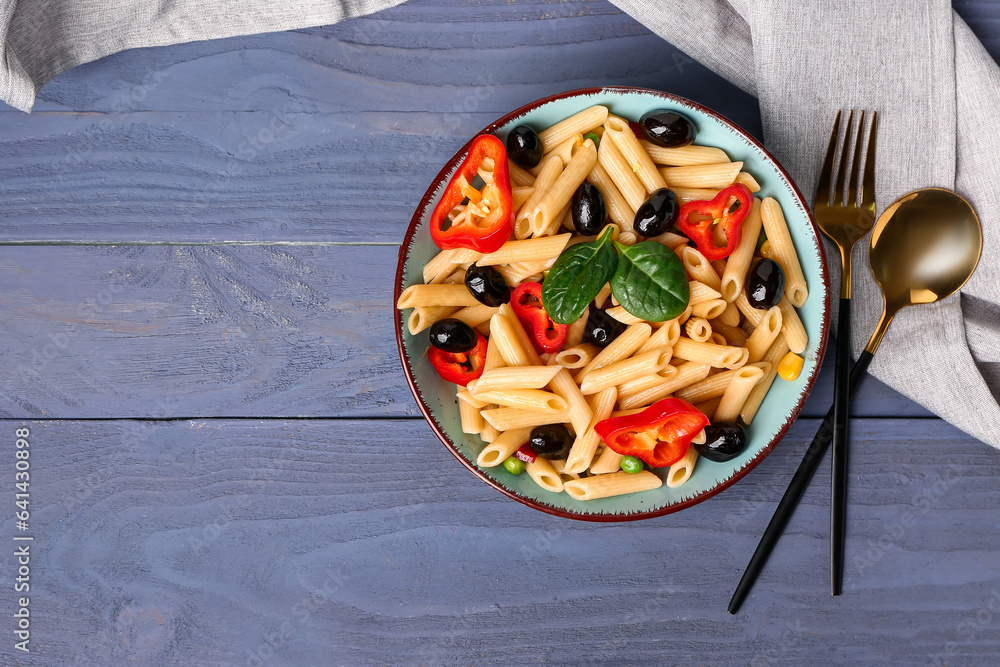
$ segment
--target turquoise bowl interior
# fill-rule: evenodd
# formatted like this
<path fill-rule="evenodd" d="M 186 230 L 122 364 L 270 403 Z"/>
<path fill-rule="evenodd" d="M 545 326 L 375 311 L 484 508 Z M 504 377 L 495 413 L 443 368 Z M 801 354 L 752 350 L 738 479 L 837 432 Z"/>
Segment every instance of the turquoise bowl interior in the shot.
<path fill-rule="evenodd" d="M 403 368 L 418 405 L 444 446 L 468 469 L 502 493 L 541 511 L 575 519 L 597 521 L 626 521 L 662 515 L 693 505 L 728 487 L 754 468 L 774 447 L 798 415 L 817 376 L 827 341 L 829 308 L 828 273 L 819 234 L 805 199 L 776 160 L 749 134 L 720 115 L 694 102 L 666 93 L 644 89 L 612 87 L 571 91 L 531 103 L 501 118 L 484 130 L 505 140 L 509 130 L 524 123 L 541 130 L 591 105 L 607 105 L 614 114 L 634 120 L 652 109 L 678 110 L 693 120 L 698 128 L 697 143 L 723 148 L 734 161 L 741 161 L 762 187 L 756 197 L 774 196 L 784 211 L 808 284 L 809 298 L 799 312 L 809 336 L 803 372 L 795 382 L 776 380 L 748 430 L 749 446 L 743 455 L 725 464 L 700 460 L 690 480 L 674 490 L 665 485 L 656 490 L 591 501 L 577 501 L 562 493 L 541 490 L 527 475 L 513 476 L 500 467 L 481 469 L 474 462 L 483 445 L 477 436 L 462 433 L 454 386 L 441 380 L 426 358 L 427 335 L 410 336 L 405 326 L 404 313 L 395 310 L 395 328 Z M 400 250 L 393 303 L 404 288 L 422 281 L 422 266 L 438 252 L 426 226 L 443 190 L 468 149 L 468 142 L 445 166 L 428 189 L 414 215 Z"/>

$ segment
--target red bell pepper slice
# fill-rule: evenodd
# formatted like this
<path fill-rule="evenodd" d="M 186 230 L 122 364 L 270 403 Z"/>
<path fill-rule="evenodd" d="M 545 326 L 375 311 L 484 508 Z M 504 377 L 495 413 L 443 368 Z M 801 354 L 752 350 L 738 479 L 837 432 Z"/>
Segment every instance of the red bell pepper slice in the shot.
<path fill-rule="evenodd" d="M 668 398 L 658 401 L 640 413 L 606 419 L 595 424 L 595 430 L 609 447 L 619 454 L 637 457 L 652 467 L 665 467 L 677 462 L 687 453 L 692 439 L 709 423 L 709 419 L 688 402 L 681 399 Z"/>
<path fill-rule="evenodd" d="M 432 239 L 441 249 L 466 248 L 485 253 L 496 252 L 511 236 L 514 224 L 512 199 L 506 149 L 502 141 L 493 135 L 484 134 L 474 140 L 465 159 L 449 183 L 441 200 L 432 213 L 430 228 Z M 479 172 L 481 166 L 485 172 L 492 172 L 492 182 L 485 184 L 481 191 L 475 189 L 471 184 Z"/>
<path fill-rule="evenodd" d="M 533 282 L 526 282 L 518 286 L 512 293 L 510 303 L 515 313 L 531 336 L 537 352 L 555 352 L 560 350 L 565 343 L 569 325 L 554 322 L 545 311 L 541 294 L 542 288 L 541 284 Z"/>
<path fill-rule="evenodd" d="M 514 457 L 526 463 L 534 463 L 536 456 L 530 445 L 526 443 L 514 452 Z"/>
<path fill-rule="evenodd" d="M 474 348 L 464 353 L 447 352 L 438 348 L 431 346 L 428 352 L 429 359 L 435 369 L 444 380 L 458 385 L 465 386 L 471 381 L 477 379 L 482 375 L 486 359 L 488 342 L 485 337 L 477 332 L 477 343 Z"/>
<path fill-rule="evenodd" d="M 738 246 L 741 236 L 741 226 L 752 208 L 752 192 L 744 185 L 737 183 L 722 189 L 711 201 L 693 201 L 683 205 L 680 210 L 677 224 L 681 232 L 696 242 L 700 252 L 709 260 L 719 260 L 728 257 Z M 720 246 L 717 242 L 725 243 Z"/>

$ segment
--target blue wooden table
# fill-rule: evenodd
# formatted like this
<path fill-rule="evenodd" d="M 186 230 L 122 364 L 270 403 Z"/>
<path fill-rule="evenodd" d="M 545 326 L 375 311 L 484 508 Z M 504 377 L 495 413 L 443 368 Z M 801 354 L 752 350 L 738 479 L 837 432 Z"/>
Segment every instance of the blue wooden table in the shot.
<path fill-rule="evenodd" d="M 638 523 L 596 526 L 550 517 L 503 498 L 456 464 L 420 417 L 400 370 L 392 332 L 392 267 L 411 212 L 439 166 L 473 133 L 512 108 L 560 90 L 605 84 L 637 85 L 670 91 L 714 107 L 759 136 L 757 103 L 604 2 L 453 2 L 413 0 L 397 8 L 335 26 L 126 52 L 68 71 L 43 89 L 34 114 L 0 110 L 0 453 L 6 511 L 1 512 L 0 659 L 4 664 L 488 665 L 497 664 L 815 664 L 996 665 L 1000 659 L 1000 456 L 869 377 L 855 403 L 845 595 L 828 596 L 828 463 L 820 470 L 752 595 L 736 617 L 725 612 L 729 596 L 831 397 L 832 374 L 826 368 L 801 418 L 774 452 L 750 475 L 722 495 L 680 513 Z M 30 429 L 30 525 L 25 532 L 15 524 L 16 431 Z M 955 3 L 995 57 L 1000 56 L 1000 4 L 979 0 Z M 20 597 L 30 597 L 30 654 L 15 649 Z M 26 574 L 13 552 L 30 544 Z"/>

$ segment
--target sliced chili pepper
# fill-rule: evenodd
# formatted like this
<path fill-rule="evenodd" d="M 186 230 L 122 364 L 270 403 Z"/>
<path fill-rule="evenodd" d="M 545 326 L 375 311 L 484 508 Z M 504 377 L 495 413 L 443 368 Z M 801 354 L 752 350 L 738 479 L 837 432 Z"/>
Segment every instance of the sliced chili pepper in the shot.
<path fill-rule="evenodd" d="M 428 349 L 428 357 L 438 374 L 446 381 L 465 386 L 471 381 L 477 379 L 482 375 L 486 359 L 488 341 L 483 335 L 477 332 L 477 343 L 475 347 L 465 353 L 448 352 L 432 346 Z"/>
<path fill-rule="evenodd" d="M 541 296 L 542 290 L 541 284 L 533 282 L 526 282 L 518 286 L 511 295 L 511 306 L 521 322 L 532 338 L 533 343 L 537 352 L 555 352 L 560 350 L 565 343 L 569 325 L 554 322 L 545 311 Z"/>
<path fill-rule="evenodd" d="M 465 159 L 448 185 L 440 202 L 433 212 L 430 225 L 431 237 L 441 249 L 466 248 L 485 253 L 496 252 L 510 237 L 513 230 L 513 208 L 506 149 L 502 141 L 493 135 L 484 134 L 474 140 Z M 492 181 L 485 184 L 480 191 L 471 186 L 482 166 L 485 173 L 492 173 Z"/>
<path fill-rule="evenodd" d="M 536 456 L 529 444 L 526 443 L 514 452 L 514 457 L 526 463 L 531 463 L 535 461 Z"/>
<path fill-rule="evenodd" d="M 640 413 L 606 419 L 597 423 L 594 428 L 604 441 L 613 451 L 626 456 L 634 456 L 654 467 L 665 467 L 677 462 L 687 453 L 692 439 L 709 423 L 709 419 L 688 402 L 681 399 L 669 398 L 658 401 Z"/>
<path fill-rule="evenodd" d="M 680 210 L 677 224 L 682 233 L 695 241 L 701 253 L 709 260 L 719 260 L 728 257 L 738 247 L 741 236 L 741 226 L 752 208 L 752 192 L 744 185 L 737 183 L 722 189 L 711 201 L 693 201 L 683 205 Z"/>

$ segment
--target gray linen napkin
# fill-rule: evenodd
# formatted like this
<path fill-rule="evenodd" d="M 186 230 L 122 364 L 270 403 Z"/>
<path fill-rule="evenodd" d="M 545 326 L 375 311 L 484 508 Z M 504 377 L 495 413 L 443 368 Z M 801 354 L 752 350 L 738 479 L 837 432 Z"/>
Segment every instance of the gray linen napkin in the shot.
<path fill-rule="evenodd" d="M 996 131 L 996 109 L 1000 108 L 1000 69 L 960 18 L 955 16 L 948 1 L 849 0 L 611 0 L 622 9 L 735 84 L 759 98 L 766 145 L 789 170 L 804 193 L 812 193 L 836 108 L 878 109 L 880 117 L 876 196 L 880 210 L 905 191 L 932 185 L 957 189 L 975 205 L 985 227 L 984 255 L 978 271 L 960 295 L 939 304 L 903 310 L 892 325 L 870 369 L 875 376 L 977 438 L 1000 448 L 1000 253 L 1000 138 Z M 136 0 L 77 0 L 52 13 L 51 3 L 0 0 L 0 34 L 5 58 L 0 63 L 0 97 L 19 109 L 30 110 L 37 89 L 66 69 L 124 49 L 328 24 L 400 4 L 400 0 L 341 0 L 331 3 L 304 0 L 264 3 L 254 0 L 216 0 L 210 4 L 186 0 L 154 5 Z M 881 312 L 881 299 L 867 266 L 867 251 L 862 242 L 855 251 L 854 351 L 860 353 Z"/>
<path fill-rule="evenodd" d="M 65 70 L 126 49 L 155 46 L 332 24 L 401 4 L 403 0 L 287 0 L 275 3 L 262 0 L 171 0 L 167 2 L 150 2 L 142 0 L 77 0 L 62 3 L 45 0 L 0 0 L 0 43 L 4 57 L 0 64 L 0 98 L 21 111 L 30 111 L 38 89 Z"/>
<path fill-rule="evenodd" d="M 1000 106 L 1000 69 L 946 0 L 911 2 L 904 0 L 839 1 L 823 0 L 688 0 L 666 3 L 647 0 L 611 0 L 661 36 L 759 99 L 765 143 L 809 197 L 814 190 L 836 109 L 874 109 L 878 111 L 877 202 L 879 211 L 905 192 L 930 185 L 955 189 L 972 201 L 984 226 L 984 251 L 978 270 L 960 294 L 937 304 L 904 309 L 890 327 L 869 370 L 876 377 L 978 439 L 1000 448 L 1000 224 L 1000 137 L 997 132 L 997 110 Z M 852 345 L 856 356 L 864 348 L 882 310 L 881 295 L 867 266 L 867 245 L 864 241 L 855 248 Z M 835 247 L 827 241 L 828 256 L 836 257 Z M 838 262 L 830 262 L 839 282 Z"/>

